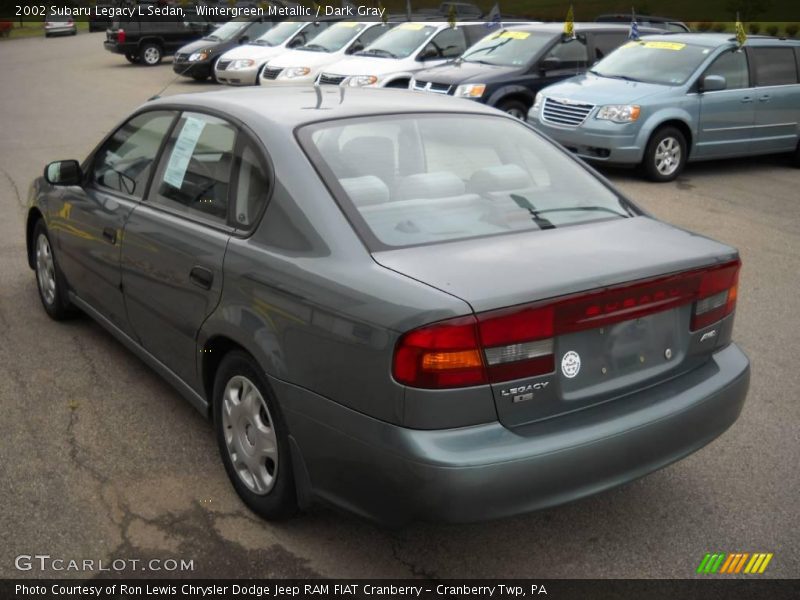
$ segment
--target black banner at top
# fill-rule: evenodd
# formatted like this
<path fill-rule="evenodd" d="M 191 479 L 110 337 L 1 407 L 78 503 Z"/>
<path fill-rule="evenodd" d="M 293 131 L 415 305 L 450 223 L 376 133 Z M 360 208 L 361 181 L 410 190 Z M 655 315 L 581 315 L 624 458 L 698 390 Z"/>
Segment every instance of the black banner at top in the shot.
<path fill-rule="evenodd" d="M 22 23 L 43 21 L 48 17 L 72 18 L 76 21 L 87 21 L 91 19 L 110 20 L 117 18 L 130 18 L 143 20 L 182 19 L 196 11 L 220 21 L 238 18 L 273 16 L 277 19 L 308 20 L 337 16 L 353 20 L 377 20 L 385 16 L 396 19 L 404 18 L 409 4 L 404 0 L 300 0 L 296 2 L 287 0 L 0 0 L 0 20 Z M 496 3 L 504 19 L 515 18 L 548 21 L 563 21 L 571 4 L 576 22 L 592 21 L 603 15 L 625 20 L 634 12 L 640 21 L 649 16 L 665 17 L 686 23 L 698 30 L 713 30 L 714 25 L 735 22 L 738 16 L 742 23 L 777 24 L 780 31 L 793 31 L 793 24 L 800 24 L 800 3 L 796 0 L 721 0 L 713 2 L 676 3 L 672 0 L 567 0 L 555 3 L 551 0 L 489 0 L 449 2 L 445 0 L 410 0 L 411 10 L 428 20 L 440 14 L 447 21 L 453 10 L 460 20 L 488 20 Z"/>

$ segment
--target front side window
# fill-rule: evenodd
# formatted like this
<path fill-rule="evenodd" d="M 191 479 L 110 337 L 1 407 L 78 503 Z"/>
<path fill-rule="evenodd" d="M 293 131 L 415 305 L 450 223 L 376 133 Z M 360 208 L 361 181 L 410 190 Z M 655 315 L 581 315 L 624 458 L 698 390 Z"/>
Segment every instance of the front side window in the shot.
<path fill-rule="evenodd" d="M 301 142 L 335 193 L 346 214 L 372 250 L 531 230 L 549 229 L 604 219 L 625 218 L 633 214 L 624 201 L 571 158 L 521 124 L 504 117 L 447 114 L 351 119 L 306 126 L 300 133 Z"/>
<path fill-rule="evenodd" d="M 200 218 L 223 224 L 227 223 L 228 217 L 229 189 L 233 167 L 237 130 L 228 122 L 212 116 L 196 113 L 184 113 L 177 124 L 160 162 L 149 197 L 150 202 Z"/>
<path fill-rule="evenodd" d="M 442 31 L 434 37 L 422 51 L 422 55 L 426 57 L 441 58 L 456 58 L 462 54 L 466 49 L 466 40 L 463 30 L 458 28 L 449 28 Z"/>
<path fill-rule="evenodd" d="M 690 77 L 708 57 L 712 49 L 704 46 L 660 40 L 643 39 L 639 41 L 632 41 L 624 44 L 590 69 L 593 74 L 603 77 L 675 86 L 685 83 Z"/>
<path fill-rule="evenodd" d="M 92 181 L 98 186 L 141 199 L 159 148 L 175 117 L 175 113 L 166 111 L 152 111 L 135 116 L 116 131 L 97 153 L 93 162 L 92 173 Z"/>
<path fill-rule="evenodd" d="M 586 45 L 586 39 L 579 37 L 571 39 L 559 41 L 547 54 L 544 59 L 553 58 L 560 60 L 560 68 L 586 68 L 588 61 L 588 51 Z"/>
<path fill-rule="evenodd" d="M 726 89 L 740 89 L 749 87 L 749 76 L 747 59 L 745 51 L 731 50 L 725 52 L 716 59 L 705 72 L 704 76 L 714 75 L 724 77 L 726 81 Z"/>
<path fill-rule="evenodd" d="M 749 51 L 753 59 L 755 74 L 756 86 L 785 85 L 798 83 L 797 66 L 792 48 L 751 48 Z"/>
<path fill-rule="evenodd" d="M 598 60 L 603 58 L 625 42 L 626 38 L 626 34 L 621 32 L 604 32 L 593 34 L 593 42 L 595 54 L 594 59 Z"/>

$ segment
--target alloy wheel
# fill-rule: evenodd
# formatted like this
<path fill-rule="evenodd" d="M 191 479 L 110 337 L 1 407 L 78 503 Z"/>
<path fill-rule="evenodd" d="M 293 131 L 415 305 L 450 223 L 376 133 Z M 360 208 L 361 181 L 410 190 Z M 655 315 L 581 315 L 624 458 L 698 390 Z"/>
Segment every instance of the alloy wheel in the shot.
<path fill-rule="evenodd" d="M 47 237 L 43 232 L 37 237 L 36 248 L 36 273 L 41 294 L 43 299 L 48 306 L 54 303 L 56 295 L 56 285 L 55 268 L 52 251 Z"/>
<path fill-rule="evenodd" d="M 675 137 L 666 137 L 661 140 L 656 148 L 654 157 L 656 170 L 663 176 L 668 176 L 673 174 L 678 168 L 681 162 L 682 152 L 680 143 Z"/>

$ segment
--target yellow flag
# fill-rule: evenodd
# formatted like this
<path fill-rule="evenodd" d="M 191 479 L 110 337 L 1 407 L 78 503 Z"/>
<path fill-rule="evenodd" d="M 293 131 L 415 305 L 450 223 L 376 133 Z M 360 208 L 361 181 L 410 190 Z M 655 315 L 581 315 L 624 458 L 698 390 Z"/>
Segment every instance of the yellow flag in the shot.
<path fill-rule="evenodd" d="M 564 25 L 564 35 L 570 37 L 574 37 L 574 15 L 573 6 L 571 5 L 569 7 Z"/>
<path fill-rule="evenodd" d="M 739 15 L 737 12 L 737 20 L 735 24 L 735 28 L 736 38 L 737 42 L 740 47 L 743 46 L 747 39 L 747 36 L 744 27 L 742 23 L 739 19 Z"/>
<path fill-rule="evenodd" d="M 448 23 L 451 28 L 456 28 L 457 14 L 455 4 L 451 4 L 448 13 Z"/>

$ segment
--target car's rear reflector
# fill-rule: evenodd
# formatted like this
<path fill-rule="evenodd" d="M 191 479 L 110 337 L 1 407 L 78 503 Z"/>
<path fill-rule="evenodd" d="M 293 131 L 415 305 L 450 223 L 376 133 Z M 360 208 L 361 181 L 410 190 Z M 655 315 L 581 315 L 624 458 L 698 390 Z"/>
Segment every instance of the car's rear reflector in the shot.
<path fill-rule="evenodd" d="M 600 327 L 634 319 L 693 303 L 691 330 L 695 331 L 718 321 L 734 311 L 740 263 L 738 259 L 725 264 L 591 291 L 527 305 L 517 306 L 439 322 L 405 333 L 397 343 L 392 373 L 398 382 L 415 387 L 433 389 L 461 387 L 500 382 L 552 373 L 555 367 L 554 340 L 556 336 Z"/>

